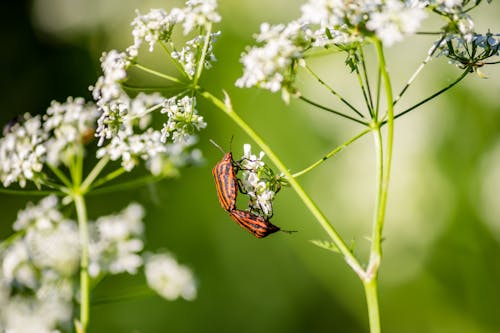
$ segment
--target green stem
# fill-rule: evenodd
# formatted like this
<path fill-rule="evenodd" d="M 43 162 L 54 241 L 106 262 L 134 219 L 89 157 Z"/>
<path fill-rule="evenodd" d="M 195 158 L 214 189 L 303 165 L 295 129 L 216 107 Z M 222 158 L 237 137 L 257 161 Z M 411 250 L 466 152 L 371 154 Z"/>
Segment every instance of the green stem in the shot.
<path fill-rule="evenodd" d="M 377 76 L 377 82 L 376 97 L 375 114 L 374 118 L 377 122 L 379 118 L 380 104 L 381 85 L 381 73 L 380 69 L 378 69 Z"/>
<path fill-rule="evenodd" d="M 80 272 L 80 316 L 81 332 L 84 333 L 86 332 L 89 320 L 89 310 L 90 302 L 89 304 L 90 296 L 88 265 L 89 261 L 88 251 L 89 235 L 86 207 L 84 197 L 78 192 L 73 194 L 73 197 L 76 209 L 79 228 L 81 253 Z"/>
<path fill-rule="evenodd" d="M 412 75 L 403 88 L 396 98 L 394 100 L 393 104 L 396 105 L 396 104 L 404 94 L 409 87 L 414 81 L 419 74 L 425 66 L 426 65 L 431 61 L 433 56 L 446 36 L 446 34 L 444 34 L 437 44 L 436 43 L 428 54 L 428 56 L 424 59 L 416 70 Z"/>
<path fill-rule="evenodd" d="M 103 169 L 107 164 L 109 161 L 109 156 L 107 155 L 102 158 L 99 161 L 94 167 L 88 175 L 81 185 L 81 193 L 85 193 L 99 175 Z"/>
<path fill-rule="evenodd" d="M 172 52 L 164 42 L 160 42 L 160 44 L 163 49 L 169 58 L 174 64 L 177 69 L 184 77 L 190 81 L 192 80 L 192 79 L 189 74 L 185 72 L 184 68 L 180 62 L 172 56 Z"/>
<path fill-rule="evenodd" d="M 207 91 L 200 91 L 202 96 L 211 102 L 233 120 L 245 133 L 251 137 L 254 141 L 265 153 L 268 157 L 286 178 L 291 186 L 308 209 L 316 219 L 338 248 L 343 255 L 346 261 L 351 267 L 360 277 L 365 274 L 360 264 L 349 248 L 341 237 L 325 216 L 316 205 L 293 176 L 288 169 L 269 146 L 262 139 L 233 109 L 229 102 L 229 97 L 226 95 L 226 104 L 211 94 Z"/>
<path fill-rule="evenodd" d="M 366 86 L 368 94 L 369 105 L 368 106 L 373 117 L 374 114 L 374 108 L 370 85 L 368 75 L 368 71 L 367 71 L 363 48 L 364 47 L 360 46 L 359 49 L 364 77 L 364 81 L 366 82 Z"/>
<path fill-rule="evenodd" d="M 6 249 L 13 243 L 25 235 L 26 231 L 24 230 L 20 230 L 13 234 L 8 237 L 0 242 L 0 253 L 1 253 Z"/>
<path fill-rule="evenodd" d="M 305 65 L 304 67 L 311 76 L 312 76 L 322 85 L 332 94 L 338 98 L 343 103 L 358 115 L 363 118 L 364 117 L 362 113 L 358 111 L 355 107 L 346 100 L 318 76 L 309 66 Z"/>
<path fill-rule="evenodd" d="M 185 85 L 185 83 L 175 77 L 156 71 L 146 67 L 139 64 L 134 64 L 134 66 L 143 71 L 151 74 L 156 76 L 167 80 L 173 82 L 183 85 Z"/>
<path fill-rule="evenodd" d="M 144 285 L 137 288 L 127 288 L 127 292 L 122 292 L 118 295 L 110 295 L 97 298 L 91 302 L 93 306 L 96 305 L 101 305 L 120 302 L 132 300 L 144 297 L 149 297 L 157 294 L 153 290 L 148 287 Z"/>
<path fill-rule="evenodd" d="M 366 297 L 368 312 L 369 310 L 369 319 L 370 333 L 380 333 L 381 331 L 380 318 L 378 296 L 378 290 L 377 279 L 373 279 L 368 282 L 364 282 L 365 297 Z"/>
<path fill-rule="evenodd" d="M 373 231 L 370 265 L 374 265 L 376 271 L 382 255 L 381 243 L 382 239 L 382 234 L 385 218 L 389 182 L 390 178 L 393 146 L 394 126 L 394 112 L 392 88 L 390 78 L 386 66 L 383 49 L 381 41 L 377 40 L 376 43 L 377 54 L 379 59 L 379 64 L 384 84 L 385 91 L 388 108 L 387 111 L 387 132 L 385 154 L 382 166 L 383 171 L 381 174 L 381 183 L 379 204 L 377 208 L 377 218 L 376 225 Z"/>
<path fill-rule="evenodd" d="M 374 133 L 374 141 L 377 160 L 377 179 L 376 206 L 373 222 L 371 239 L 372 241 L 372 246 L 370 254 L 370 264 L 368 269 L 372 270 L 372 274 L 376 275 L 381 256 L 380 242 L 381 232 L 381 223 L 380 218 L 381 210 L 385 209 L 383 200 L 384 194 L 384 154 L 382 138 L 382 132 L 380 126 L 376 126 Z"/>
<path fill-rule="evenodd" d="M 436 97 L 448 90 L 458 83 L 469 74 L 469 70 L 465 70 L 457 79 L 450 84 L 440 90 L 409 108 L 394 116 L 395 120 L 396 119 L 406 114 Z M 382 123 L 382 124 L 386 124 L 387 120 Z"/>
<path fill-rule="evenodd" d="M 369 125 L 365 122 L 342 113 L 338 111 L 331 109 L 315 102 L 301 95 L 301 96 L 298 97 L 305 102 L 312 105 L 316 107 L 332 113 L 342 117 L 353 121 L 366 126 L 367 125 Z"/>
<path fill-rule="evenodd" d="M 312 170 L 316 167 L 324 162 L 331 157 L 335 155 L 354 142 L 372 130 L 368 128 L 359 133 L 348 140 L 325 155 L 319 160 L 311 165 L 300 171 L 293 174 L 292 177 L 297 178 L 304 174 L 305 174 Z"/>
<path fill-rule="evenodd" d="M 55 191 L 45 190 L 24 190 L 12 189 L 0 188 L 0 193 L 17 195 L 30 196 L 43 196 L 52 194 L 57 195 L 66 195 L 66 193 L 59 191 L 53 190 Z"/>
<path fill-rule="evenodd" d="M 66 187 L 71 188 L 72 186 L 72 185 L 70 181 L 59 168 L 49 163 L 46 164 L 52 172 Z"/>
<path fill-rule="evenodd" d="M 151 176 L 147 176 L 132 180 L 127 182 L 123 182 L 119 184 L 98 188 L 89 192 L 89 195 L 101 194 L 106 193 L 114 192 L 137 187 L 142 186 L 149 183 L 156 182 L 163 179 L 165 177 Z M 102 181 L 99 185 L 103 183 Z M 120 169 L 116 170 L 119 171 Z"/>
<path fill-rule="evenodd" d="M 205 61 L 205 60 L 210 42 L 211 36 L 212 24 L 210 23 L 209 22 L 208 26 L 201 55 L 199 59 L 198 60 L 196 71 L 193 82 L 194 87 L 195 85 L 196 87 L 201 76 Z"/>
<path fill-rule="evenodd" d="M 121 168 L 115 170 L 104 176 L 100 178 L 92 184 L 92 189 L 98 188 L 100 186 L 118 177 L 124 173 L 125 171 L 126 170 L 122 167 L 119 167 Z"/>

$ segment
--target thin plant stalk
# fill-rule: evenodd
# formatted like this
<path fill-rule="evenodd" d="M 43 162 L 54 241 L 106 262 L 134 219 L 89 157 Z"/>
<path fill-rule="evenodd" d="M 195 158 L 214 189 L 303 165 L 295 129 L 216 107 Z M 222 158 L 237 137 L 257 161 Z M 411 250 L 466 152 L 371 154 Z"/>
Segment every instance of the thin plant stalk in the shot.
<path fill-rule="evenodd" d="M 202 72 L 205 62 L 205 60 L 210 42 L 211 36 L 212 24 L 208 24 L 208 25 L 204 42 L 201 55 L 199 59 L 198 58 L 198 62 L 193 82 L 193 86 L 197 86 L 199 80 L 201 76 Z"/>
<path fill-rule="evenodd" d="M 86 333 L 89 321 L 90 293 L 90 285 L 88 269 L 89 259 L 88 249 L 89 235 L 88 227 L 87 212 L 84 197 L 79 192 L 73 193 L 73 199 L 75 204 L 77 215 L 79 229 L 81 253 L 80 270 L 80 324 L 80 330 L 82 333 Z"/>
<path fill-rule="evenodd" d="M 322 157 L 322 158 L 311 165 L 307 167 L 302 170 L 292 174 L 292 177 L 297 178 L 309 172 L 324 162 L 331 157 L 335 155 L 340 152 L 348 146 L 353 143 L 366 134 L 372 130 L 369 128 L 362 131 L 334 149 L 330 152 Z"/>
<path fill-rule="evenodd" d="M 90 186 L 99 175 L 109 161 L 109 155 L 108 157 L 107 155 L 102 158 L 99 161 L 94 167 L 88 175 L 81 185 L 81 190 L 84 194 L 87 191 Z"/>
<path fill-rule="evenodd" d="M 358 115 L 363 118 L 364 117 L 362 113 L 357 110 L 354 106 L 345 99 L 338 93 L 332 88 L 323 80 L 306 64 L 304 67 L 311 76 L 312 76 L 323 86 L 332 94 L 337 97 L 337 98 L 354 112 Z"/>
<path fill-rule="evenodd" d="M 347 115 L 341 112 L 332 109 L 315 102 L 301 95 L 298 98 L 305 102 L 316 107 L 326 111 L 330 112 L 339 116 L 353 121 L 366 126 L 368 124 L 367 123 L 363 121 Z"/>
<path fill-rule="evenodd" d="M 381 329 L 378 296 L 378 271 L 382 256 L 382 248 L 381 244 L 387 204 L 387 200 L 391 168 L 393 144 L 394 126 L 394 107 L 391 80 L 387 70 L 382 44 L 380 40 L 376 40 L 375 43 L 379 65 L 384 86 L 386 100 L 388 105 L 387 114 L 387 131 L 385 151 L 382 147 L 382 136 L 380 130 L 380 123 L 376 122 L 374 125 L 376 130 L 375 139 L 378 164 L 377 180 L 378 184 L 377 199 L 377 204 L 372 233 L 369 263 L 365 275 L 363 282 L 367 302 L 370 331 L 372 333 L 380 333 Z"/>
<path fill-rule="evenodd" d="M 134 64 L 135 67 L 143 71 L 159 77 L 167 80 L 173 82 L 183 85 L 185 85 L 185 83 L 175 77 L 156 71 L 142 65 L 138 64 Z"/>
<path fill-rule="evenodd" d="M 445 39 L 446 35 L 445 33 L 440 40 L 436 43 L 428 54 L 426 58 L 421 62 L 419 66 L 416 70 L 412 75 L 403 88 L 396 98 L 394 100 L 393 104 L 395 105 L 401 98 L 409 87 L 414 81 L 419 74 L 425 66 L 426 65 L 431 61 L 433 56 L 437 50 L 442 41 Z"/>
<path fill-rule="evenodd" d="M 191 80 L 191 78 L 188 73 L 187 74 L 183 67 L 179 62 L 178 60 L 173 57 L 172 56 L 171 51 L 169 50 L 167 45 L 162 41 L 160 44 L 163 49 L 169 58 L 174 64 L 177 69 L 186 79 Z"/>
<path fill-rule="evenodd" d="M 429 101 L 443 93 L 453 87 L 469 74 L 470 72 L 466 69 L 457 79 L 445 87 L 428 97 L 417 103 L 411 107 L 401 112 L 394 116 L 395 120 L 396 119 L 408 113 L 413 110 Z M 382 124 L 386 124 L 387 120 L 382 123 Z"/>
<path fill-rule="evenodd" d="M 55 190 L 24 190 L 12 189 L 0 188 L 0 193 L 7 194 L 26 196 L 44 196 L 53 194 L 56 195 L 67 195 L 64 192 Z"/>
<path fill-rule="evenodd" d="M 363 49 L 363 47 L 359 47 L 359 49 L 361 61 L 363 72 L 364 78 L 364 82 L 365 80 L 368 95 L 368 99 L 370 103 L 369 105 L 369 109 L 373 117 L 374 113 L 374 108 L 369 79 L 368 77 L 368 73 L 365 60 Z"/>

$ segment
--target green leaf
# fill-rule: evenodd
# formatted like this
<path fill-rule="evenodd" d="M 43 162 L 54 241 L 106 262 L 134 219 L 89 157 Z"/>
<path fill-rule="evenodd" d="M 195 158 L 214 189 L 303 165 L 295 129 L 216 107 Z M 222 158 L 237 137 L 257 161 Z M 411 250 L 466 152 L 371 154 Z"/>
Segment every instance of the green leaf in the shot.
<path fill-rule="evenodd" d="M 310 240 L 310 242 L 319 247 L 333 252 L 340 253 L 340 251 L 337 246 L 333 243 L 328 241 L 316 240 Z"/>

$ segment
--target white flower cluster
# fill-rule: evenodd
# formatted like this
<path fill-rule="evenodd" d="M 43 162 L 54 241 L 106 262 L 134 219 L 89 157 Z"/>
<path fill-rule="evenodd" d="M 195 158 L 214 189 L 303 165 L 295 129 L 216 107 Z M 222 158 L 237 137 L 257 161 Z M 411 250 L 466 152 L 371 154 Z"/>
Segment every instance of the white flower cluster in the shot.
<path fill-rule="evenodd" d="M 180 23 L 183 27 L 183 32 L 185 36 L 197 28 L 207 28 L 209 24 L 219 22 L 220 17 L 216 10 L 217 6 L 216 0 L 187 0 L 185 8 L 173 8 L 169 13 L 163 9 L 152 9 L 149 13 L 142 15 L 138 12 L 131 24 L 133 27 L 132 35 L 134 39 L 134 43 L 127 49 L 127 53 L 132 57 L 138 56 L 139 48 L 143 43 L 149 44 L 149 51 L 153 51 L 156 43 L 160 42 L 169 42 L 175 25 Z"/>
<path fill-rule="evenodd" d="M 207 29 L 209 25 L 220 21 L 220 15 L 216 12 L 217 4 L 216 0 L 187 0 L 185 8 L 173 8 L 168 12 L 163 9 L 152 9 L 149 13 L 142 15 L 138 12 L 131 24 L 133 27 L 132 35 L 134 39 L 133 44 L 127 48 L 126 54 L 132 59 L 138 56 L 140 46 L 144 43 L 148 44 L 150 52 L 154 50 L 154 46 L 159 42 L 173 44 L 171 39 L 174 28 L 177 24 L 182 25 L 184 36 L 200 28 Z M 177 59 L 183 64 L 187 74 L 192 76 L 190 68 L 195 67 L 194 63 L 198 60 L 194 58 L 201 50 L 205 36 L 201 35 L 185 43 L 185 46 L 181 47 L 181 51 L 173 51 L 172 56 Z M 205 66 L 210 68 L 210 61 L 215 61 L 215 57 L 211 53 L 212 46 L 218 33 L 211 35 L 209 43 L 209 55 L 205 61 Z"/>
<path fill-rule="evenodd" d="M 458 28 L 456 32 L 461 34 L 463 37 L 467 38 L 471 37 L 474 32 L 474 23 L 468 12 L 474 5 L 472 1 L 456 0 L 428 0 L 425 4 L 435 12 L 451 20 L 451 23 L 447 30 L 450 31 L 454 31 Z"/>
<path fill-rule="evenodd" d="M 9 243 L 2 243 L 0 247 L 0 295 L 4 291 L 0 298 L 0 326 L 7 332 L 52 332 L 58 327 L 63 327 L 71 322 L 75 276 L 77 272 L 80 255 L 78 229 L 75 222 L 64 218 L 58 209 L 58 201 L 56 197 L 51 196 L 44 199 L 37 205 L 30 205 L 24 210 L 19 212 L 14 228 L 17 232 L 18 237 L 11 239 Z"/>
<path fill-rule="evenodd" d="M 4 131 L 4 136 L 0 140 L 0 179 L 5 187 L 17 182 L 21 187 L 25 187 L 27 179 L 33 181 L 38 184 L 42 177 L 41 173 L 46 154 L 46 149 L 43 143 L 47 139 L 47 134 L 43 130 L 40 116 L 33 117 L 26 113 L 21 119 L 15 119 L 15 123 L 7 125 Z"/>
<path fill-rule="evenodd" d="M 267 23 L 261 24 L 261 32 L 256 35 L 256 41 L 261 45 L 251 48 L 242 55 L 241 60 L 244 66 L 244 75 L 235 82 L 238 87 L 250 87 L 257 86 L 275 92 L 281 89 L 288 88 L 289 83 L 294 79 L 296 68 L 295 63 L 302 58 L 304 53 L 312 47 L 326 47 L 332 45 L 347 44 L 360 41 L 374 34 L 381 39 L 385 46 L 390 46 L 401 40 L 406 36 L 415 33 L 421 22 L 426 16 L 424 10 L 426 2 L 414 0 L 356 0 L 310 0 L 301 7 L 302 14 L 300 18 L 286 25 L 282 24 L 273 26 Z"/>
<path fill-rule="evenodd" d="M 99 77 L 95 85 L 90 87 L 94 98 L 97 102 L 98 107 L 102 107 L 113 101 L 118 100 L 125 94 L 121 88 L 120 83 L 126 80 L 127 76 L 126 70 L 131 64 L 130 56 L 123 52 L 119 52 L 115 50 L 103 53 L 100 59 L 103 75 Z"/>
<path fill-rule="evenodd" d="M 426 1 L 410 0 L 359 0 L 355 1 L 343 0 L 309 0 L 307 4 L 302 6 L 302 15 L 299 21 L 311 26 L 312 35 L 326 43 L 343 43 L 357 41 L 361 41 L 367 36 L 373 33 L 382 40 L 385 46 L 390 46 L 401 40 L 406 36 L 415 33 L 421 22 L 426 16 L 424 10 Z M 331 36 L 324 36 L 327 29 Z"/>
<path fill-rule="evenodd" d="M 126 272 L 134 275 L 143 263 L 142 257 L 138 254 L 142 251 L 144 245 L 142 239 L 144 228 L 142 221 L 144 214 L 143 208 L 138 204 L 132 203 L 121 212 L 117 214 L 102 217 L 98 218 L 91 227 L 95 231 L 89 246 L 89 255 L 90 259 L 89 270 L 89 274 L 94 277 L 99 275 L 108 273 L 115 274 Z"/>
<path fill-rule="evenodd" d="M 194 278 L 191 271 L 186 267 L 179 264 L 170 254 L 164 253 L 156 254 L 146 257 L 145 271 L 147 282 L 151 289 L 155 290 L 158 294 L 168 300 L 174 300 L 181 297 L 187 300 L 193 300 L 196 296 L 196 286 Z"/>
<path fill-rule="evenodd" d="M 149 52 L 153 51 L 155 45 L 159 40 L 168 41 L 172 32 L 174 26 L 181 18 L 181 10 L 173 10 L 169 13 L 162 9 L 151 9 L 149 13 L 142 15 L 137 11 L 137 15 L 134 19 L 131 24 L 133 27 L 132 35 L 134 39 L 134 43 L 127 49 L 128 53 L 132 56 L 137 56 L 139 48 L 143 42 L 149 44 Z"/>
<path fill-rule="evenodd" d="M 19 211 L 14 227 L 17 233 L 0 244 L 0 328 L 2 332 L 41 332 L 54 333 L 57 328 L 70 328 L 73 311 L 73 301 L 78 292 L 77 287 L 80 256 L 80 239 L 77 223 L 64 217 L 60 210 L 59 200 L 54 195 L 43 199 L 36 205 L 30 204 L 23 210 Z M 89 225 L 91 232 L 89 247 L 89 273 L 93 278 L 107 274 L 115 274 L 124 273 L 135 274 L 144 263 L 141 253 L 144 245 L 142 239 L 144 228 L 143 222 L 144 210 L 139 204 L 133 203 L 117 214 L 101 217 Z M 189 269 L 180 265 L 170 256 L 161 254 L 147 256 L 145 269 L 148 282 L 152 288 L 167 299 L 174 299 L 180 296 L 188 300 L 194 299 L 196 295 L 196 288 L 192 274 Z"/>
<path fill-rule="evenodd" d="M 157 94 L 146 94 L 140 93 L 132 100 L 125 95 L 118 100 L 104 106 L 102 115 L 98 120 L 97 135 L 99 135 L 101 144 L 107 139 L 111 139 L 108 144 L 97 150 L 97 157 L 109 156 L 112 161 L 120 160 L 123 168 L 129 172 L 142 161 L 146 162 L 146 167 L 155 175 L 159 175 L 163 169 L 161 165 L 165 163 L 170 163 L 177 167 L 200 162 L 202 158 L 198 151 L 191 148 L 196 142 L 195 130 L 200 130 L 206 127 L 203 117 L 197 114 L 191 98 L 187 97 L 178 100 L 174 98 L 167 99 Z M 149 126 L 152 120 L 151 112 L 160 109 L 169 116 L 164 124 L 162 130 L 156 130 Z M 168 136 L 172 136 L 172 142 L 167 142 Z"/>
<path fill-rule="evenodd" d="M 273 171 L 262 161 L 265 153 L 262 152 L 257 156 L 251 153 L 251 144 L 244 144 L 244 154 L 239 163 L 241 163 L 239 167 L 242 171 L 241 183 L 243 192 L 248 195 L 250 199 L 249 203 L 249 207 L 251 211 L 256 213 L 261 216 L 268 218 L 272 217 L 273 213 L 273 208 L 272 203 L 281 186 L 280 177 L 275 176 Z"/>
<path fill-rule="evenodd" d="M 185 72 L 189 77 L 193 77 L 195 73 L 198 62 L 198 58 L 200 57 L 204 42 L 205 42 L 205 36 L 200 35 L 191 40 L 187 41 L 180 51 L 175 51 L 171 52 L 171 56 L 179 62 L 182 66 Z M 210 34 L 208 45 L 204 62 L 203 66 L 208 69 L 212 68 L 212 63 L 216 62 L 216 58 L 213 52 L 213 46 L 216 41 L 218 36 L 220 36 L 220 32 Z"/>
<path fill-rule="evenodd" d="M 174 97 L 164 101 L 161 111 L 161 113 L 167 114 L 168 118 L 167 122 L 163 126 L 161 133 L 161 141 L 166 142 L 167 138 L 171 136 L 174 143 L 179 143 L 183 144 L 189 141 L 196 131 L 203 129 L 207 125 L 202 116 L 200 116 L 195 108 L 195 99 L 188 96 L 178 99 Z"/>
<path fill-rule="evenodd" d="M 471 70 L 477 70 L 478 67 L 482 67 L 485 63 L 485 60 L 494 56 L 499 56 L 500 48 L 500 34 L 485 33 L 487 34 L 476 34 L 466 37 L 459 35 L 451 34 L 447 35 L 445 39 L 441 41 L 438 47 L 440 52 L 437 53 L 437 56 L 443 55 L 449 58 L 450 62 L 461 68 L 468 68 Z"/>
<path fill-rule="evenodd" d="M 171 98 L 166 98 L 156 94 L 149 95 L 142 93 L 130 98 L 121 85 L 127 80 L 127 69 L 136 62 L 141 44 L 149 45 L 149 51 L 153 51 L 156 44 L 161 42 L 166 49 L 171 49 L 171 55 L 178 63 L 189 78 L 193 78 L 205 44 L 206 36 L 201 34 L 179 46 L 171 39 L 175 26 L 181 25 L 185 35 L 193 31 L 207 30 L 211 24 L 220 21 L 220 16 L 216 11 L 218 3 L 214 0 L 187 0 L 185 8 L 174 8 L 168 12 L 162 9 L 154 9 L 144 15 L 138 13 L 132 23 L 134 43 L 124 52 L 112 51 L 105 53 L 101 59 L 102 75 L 91 89 L 100 112 L 96 134 L 99 139 L 99 146 L 103 146 L 108 139 L 110 143 L 98 150 L 98 158 L 108 155 L 113 160 L 120 160 L 125 170 L 130 171 L 142 160 L 146 162 L 146 167 L 155 175 L 162 171 L 161 163 L 173 163 L 176 167 L 193 162 L 199 162 L 200 153 L 191 147 L 196 141 L 195 132 L 207 127 L 203 117 L 197 114 L 192 98 L 178 96 Z M 213 46 L 219 33 L 212 33 L 209 37 L 203 65 L 208 69 L 215 60 Z M 161 109 L 169 118 L 163 123 L 163 129 L 155 129 L 151 126 L 153 112 Z M 171 142 L 167 142 L 167 138 L 172 138 Z"/>
<path fill-rule="evenodd" d="M 38 115 L 33 117 L 27 114 L 4 128 L 4 137 L 0 138 L 0 179 L 5 187 L 17 182 L 21 187 L 25 187 L 27 180 L 34 181 L 38 186 L 43 180 L 42 168 L 45 162 L 55 166 L 62 163 L 67 165 L 77 152 L 79 145 L 87 143 L 93 136 L 95 124 L 98 114 L 96 107 L 91 104 L 86 104 L 82 98 L 68 98 L 64 104 L 53 101 L 46 114 L 42 117 Z"/>
<path fill-rule="evenodd" d="M 260 33 L 256 35 L 256 41 L 262 44 L 262 46 L 250 48 L 246 53 L 242 55 L 241 61 L 244 66 L 244 71 L 243 76 L 236 81 L 236 86 L 241 87 L 248 87 L 257 86 L 275 92 L 286 86 L 287 82 L 293 77 L 294 71 L 292 67 L 293 61 L 302 57 L 303 52 L 307 43 L 306 37 L 302 25 L 297 22 L 293 22 L 287 25 L 282 24 L 274 26 L 267 23 L 263 23 L 260 28 Z"/>
<path fill-rule="evenodd" d="M 366 27 L 369 31 L 373 31 L 382 41 L 384 45 L 388 47 L 397 42 L 401 42 L 405 36 L 411 35 L 416 32 L 424 18 L 427 16 L 423 8 L 424 7 L 422 2 L 413 0 L 409 1 L 393 0 L 387 0 L 380 6 L 378 6 L 377 10 L 372 13 L 371 14 L 366 22 Z"/>
<path fill-rule="evenodd" d="M 44 131 L 50 134 L 48 139 L 45 143 L 47 151 L 47 162 L 52 165 L 56 166 L 61 162 L 66 165 L 69 165 L 71 158 L 78 153 L 74 150 L 81 144 L 86 144 L 94 137 L 95 125 L 98 114 L 96 107 L 93 103 L 86 103 L 83 98 L 75 98 L 69 97 L 65 103 L 61 103 L 53 101 L 43 117 L 43 125 Z"/>

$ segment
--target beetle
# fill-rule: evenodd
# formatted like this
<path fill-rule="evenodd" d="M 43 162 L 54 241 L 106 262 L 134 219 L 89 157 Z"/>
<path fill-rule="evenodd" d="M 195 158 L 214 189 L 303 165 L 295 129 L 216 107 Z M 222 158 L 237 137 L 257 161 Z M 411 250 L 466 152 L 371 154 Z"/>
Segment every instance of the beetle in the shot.
<path fill-rule="evenodd" d="M 263 238 L 282 229 L 274 225 L 262 216 L 254 214 L 248 211 L 235 209 L 229 212 L 231 218 L 243 228 L 258 238 Z"/>
<path fill-rule="evenodd" d="M 213 167 L 212 172 L 215 181 L 218 199 L 223 209 L 229 212 L 236 209 L 236 202 L 238 190 L 238 181 L 236 176 L 237 170 L 237 166 L 234 160 L 231 152 L 229 152 L 224 154 L 223 158 Z M 211 140 L 210 141 L 223 152 L 221 147 Z"/>

